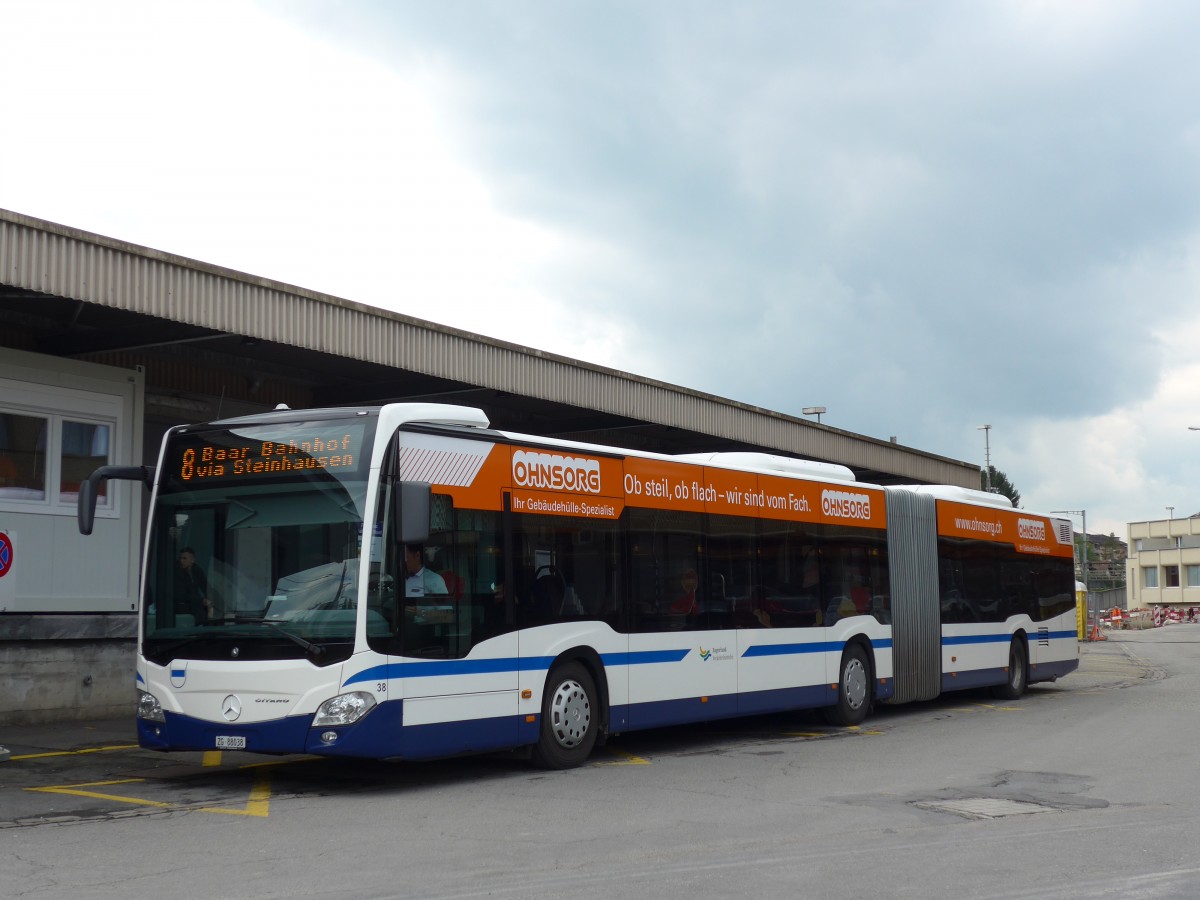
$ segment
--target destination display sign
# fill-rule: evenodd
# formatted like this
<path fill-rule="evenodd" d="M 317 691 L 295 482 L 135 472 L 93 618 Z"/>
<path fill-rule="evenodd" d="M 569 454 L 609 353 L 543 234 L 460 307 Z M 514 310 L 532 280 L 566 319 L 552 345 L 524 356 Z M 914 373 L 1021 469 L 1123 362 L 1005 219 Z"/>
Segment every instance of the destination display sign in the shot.
<path fill-rule="evenodd" d="M 333 420 L 254 426 L 229 430 L 216 430 L 175 435 L 168 445 L 165 462 L 170 479 L 178 485 L 192 487 L 203 484 L 244 480 L 268 480 L 324 474 L 340 478 L 366 477 L 368 458 L 368 424 L 366 420 L 348 421 Z"/>

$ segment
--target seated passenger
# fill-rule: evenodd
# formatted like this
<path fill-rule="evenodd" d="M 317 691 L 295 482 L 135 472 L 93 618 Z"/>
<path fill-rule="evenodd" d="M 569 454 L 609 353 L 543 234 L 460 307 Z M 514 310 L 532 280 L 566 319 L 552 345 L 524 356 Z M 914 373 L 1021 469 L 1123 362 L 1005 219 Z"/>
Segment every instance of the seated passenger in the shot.
<path fill-rule="evenodd" d="M 680 577 L 682 593 L 671 605 L 670 610 L 672 614 L 683 615 L 695 614 L 699 611 L 696 593 L 698 585 L 698 576 L 694 569 L 688 569 Z"/>

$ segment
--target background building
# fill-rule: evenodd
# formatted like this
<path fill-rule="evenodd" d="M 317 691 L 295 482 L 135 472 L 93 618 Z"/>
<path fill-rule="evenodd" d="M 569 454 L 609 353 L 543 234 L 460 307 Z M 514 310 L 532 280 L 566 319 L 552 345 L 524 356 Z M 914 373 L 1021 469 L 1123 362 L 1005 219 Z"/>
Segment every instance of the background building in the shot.
<path fill-rule="evenodd" d="M 1200 514 L 1185 518 L 1130 523 L 1128 558 L 1126 566 L 1129 608 L 1149 608 L 1165 605 L 1185 607 L 1200 606 Z"/>

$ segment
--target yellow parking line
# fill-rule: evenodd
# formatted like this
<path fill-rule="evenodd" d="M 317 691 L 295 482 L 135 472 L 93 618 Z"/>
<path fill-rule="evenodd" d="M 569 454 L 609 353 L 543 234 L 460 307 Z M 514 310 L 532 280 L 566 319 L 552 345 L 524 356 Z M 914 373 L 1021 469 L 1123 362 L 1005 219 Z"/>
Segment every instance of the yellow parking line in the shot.
<path fill-rule="evenodd" d="M 9 761 L 16 761 L 33 759 L 76 755 L 132 749 L 137 749 L 138 745 L 132 744 L 130 745 L 117 745 L 66 751 L 52 751 L 40 753 L 12 756 Z"/>
<path fill-rule="evenodd" d="M 237 766 L 238 769 L 271 768 L 287 765 L 308 762 L 319 761 L 328 762 L 330 758 L 312 755 L 304 755 L 294 759 L 284 760 L 270 760 L 262 762 L 248 763 Z"/>
<path fill-rule="evenodd" d="M 222 751 L 217 750 L 215 751 L 205 751 L 203 755 L 202 766 L 209 767 L 220 766 L 222 759 Z"/>
<path fill-rule="evenodd" d="M 117 795 L 99 791 L 85 790 L 87 788 L 127 784 L 139 784 L 147 782 L 145 778 L 135 778 L 85 783 L 75 785 L 26 788 L 25 791 L 78 796 L 115 802 L 147 806 L 164 809 L 184 809 L 188 807 L 162 801 L 156 801 L 135 797 Z M 201 807 L 198 811 L 224 814 L 269 817 L 269 803 L 271 795 L 270 773 L 268 769 L 258 774 L 245 806 L 240 809 L 209 807 Z"/>
<path fill-rule="evenodd" d="M 60 786 L 52 787 L 26 788 L 27 791 L 70 795 L 163 808 L 172 807 L 171 803 L 128 797 L 93 791 L 82 790 L 79 788 L 138 783 L 143 783 L 145 779 L 138 778 L 80 784 L 72 787 L 64 787 Z"/>
<path fill-rule="evenodd" d="M 233 809 L 209 807 L 203 807 L 200 811 L 214 813 L 260 817 L 269 817 L 269 802 L 271 794 L 270 770 L 265 770 L 259 773 L 246 804 L 243 809 Z"/>
<path fill-rule="evenodd" d="M 137 750 L 138 744 L 115 744 L 111 746 L 91 746 L 83 750 L 50 750 L 41 754 L 26 754 L 10 757 L 10 762 L 16 762 L 20 760 L 42 760 L 50 756 L 81 756 L 85 754 L 102 754 L 111 750 Z"/>
<path fill-rule="evenodd" d="M 598 760 L 595 765 L 609 766 L 628 765 L 650 765 L 649 761 L 642 757 L 623 751 L 613 748 L 608 748 L 608 751 L 621 759 L 615 760 Z"/>

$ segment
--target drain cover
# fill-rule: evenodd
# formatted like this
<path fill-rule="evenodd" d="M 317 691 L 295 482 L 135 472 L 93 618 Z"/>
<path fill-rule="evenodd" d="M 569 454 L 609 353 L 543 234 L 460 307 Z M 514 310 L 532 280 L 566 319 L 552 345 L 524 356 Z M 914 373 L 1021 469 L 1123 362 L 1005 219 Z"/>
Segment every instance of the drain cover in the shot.
<path fill-rule="evenodd" d="M 940 812 L 945 812 L 973 819 L 989 819 L 1017 815 L 1054 812 L 1054 808 L 1030 802 L 990 798 L 965 798 L 961 799 L 915 802 L 915 806 Z"/>

